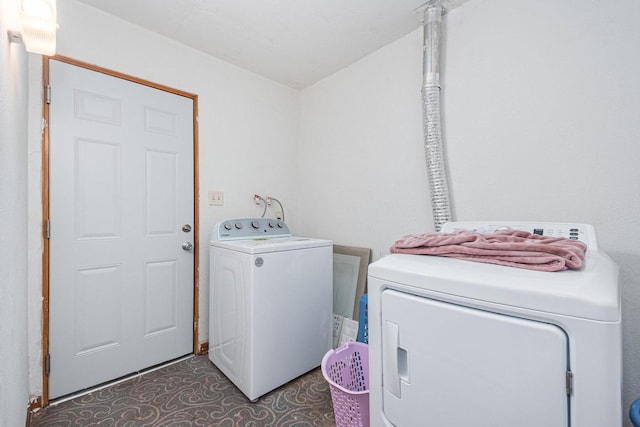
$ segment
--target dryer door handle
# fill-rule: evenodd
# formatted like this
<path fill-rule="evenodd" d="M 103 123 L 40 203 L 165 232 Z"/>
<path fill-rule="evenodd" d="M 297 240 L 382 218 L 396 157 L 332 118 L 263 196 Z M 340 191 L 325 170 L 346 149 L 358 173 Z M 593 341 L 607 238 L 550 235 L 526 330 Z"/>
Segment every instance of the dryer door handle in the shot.
<path fill-rule="evenodd" d="M 399 338 L 399 328 L 397 324 L 389 321 L 385 321 L 385 326 L 383 332 L 383 379 L 384 389 L 396 397 L 401 399 L 400 377 L 398 368 Z"/>

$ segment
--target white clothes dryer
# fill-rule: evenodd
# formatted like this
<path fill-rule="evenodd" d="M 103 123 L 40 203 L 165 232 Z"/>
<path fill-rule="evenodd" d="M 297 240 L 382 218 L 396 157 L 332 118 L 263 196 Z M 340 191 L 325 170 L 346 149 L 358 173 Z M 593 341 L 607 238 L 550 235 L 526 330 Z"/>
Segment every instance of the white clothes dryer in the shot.
<path fill-rule="evenodd" d="M 288 227 L 283 221 L 265 218 L 244 218 L 220 222 L 214 227 L 210 242 L 210 297 L 209 358 L 252 402 L 266 393 L 319 366 L 324 355 L 332 346 L 332 241 L 292 236 Z"/>
<path fill-rule="evenodd" d="M 508 228 L 581 240 L 588 246 L 583 267 L 579 270 L 544 272 L 424 255 L 391 254 L 370 265 L 368 274 L 370 393 L 371 426 L 401 426 L 582 427 L 620 427 L 622 423 L 621 384 L 622 380 L 620 295 L 617 265 L 598 248 L 593 227 L 583 224 L 479 222 L 446 224 L 441 231 L 449 232 L 459 229 L 487 232 Z"/>

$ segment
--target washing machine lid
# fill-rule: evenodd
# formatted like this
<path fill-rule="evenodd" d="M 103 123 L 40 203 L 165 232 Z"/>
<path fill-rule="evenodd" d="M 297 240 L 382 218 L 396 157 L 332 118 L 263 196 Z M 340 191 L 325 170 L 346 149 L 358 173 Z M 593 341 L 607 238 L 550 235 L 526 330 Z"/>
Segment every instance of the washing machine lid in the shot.
<path fill-rule="evenodd" d="M 302 237 L 292 236 L 288 226 L 284 221 L 272 218 L 240 218 L 222 221 L 216 224 L 211 234 L 210 245 L 244 253 L 255 254 L 327 246 L 332 246 L 332 241 L 328 240 Z"/>
<path fill-rule="evenodd" d="M 321 247 L 332 246 L 332 241 L 320 239 L 292 236 L 281 238 L 260 238 L 243 240 L 219 241 L 212 241 L 212 246 L 249 254 L 260 254 L 283 251 L 297 250 Z"/>
<path fill-rule="evenodd" d="M 601 321 L 617 322 L 620 318 L 619 268 L 607 254 L 597 250 L 594 241 L 585 256 L 584 266 L 579 270 L 568 270 L 556 272 L 544 272 L 435 256 L 402 254 L 389 255 L 369 265 L 369 276 L 390 283 L 381 286 L 414 288 L 418 293 L 440 294 L 446 299 L 470 299 L 479 304 L 491 303 L 538 311 Z"/>

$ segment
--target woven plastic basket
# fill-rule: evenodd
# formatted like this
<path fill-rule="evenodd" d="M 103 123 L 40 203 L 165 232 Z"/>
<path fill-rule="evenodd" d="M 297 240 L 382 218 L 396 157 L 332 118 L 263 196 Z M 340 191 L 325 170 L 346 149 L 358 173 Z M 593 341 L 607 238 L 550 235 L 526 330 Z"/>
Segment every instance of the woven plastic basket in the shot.
<path fill-rule="evenodd" d="M 369 373 L 368 348 L 367 344 L 356 342 L 350 342 L 337 349 L 328 351 L 323 358 L 321 368 L 324 378 L 329 382 L 336 423 L 336 427 L 369 427 Z"/>

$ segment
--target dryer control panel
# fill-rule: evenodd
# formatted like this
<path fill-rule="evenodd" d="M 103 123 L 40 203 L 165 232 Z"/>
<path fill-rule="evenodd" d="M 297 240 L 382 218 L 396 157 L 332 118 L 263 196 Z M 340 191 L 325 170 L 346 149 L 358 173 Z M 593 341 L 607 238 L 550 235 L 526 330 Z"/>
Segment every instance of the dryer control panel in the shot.
<path fill-rule="evenodd" d="M 238 240 L 259 239 L 282 238 L 292 237 L 290 231 L 286 223 L 281 220 L 270 218 L 262 218 L 243 218 L 227 220 L 217 223 L 212 234 L 212 240 Z"/>
<path fill-rule="evenodd" d="M 492 233 L 503 230 L 519 230 L 526 231 L 533 234 L 550 237 L 561 237 L 581 241 L 587 245 L 587 252 L 597 252 L 597 242 L 594 227 L 588 224 L 570 223 L 538 222 L 496 221 L 468 221 L 466 222 L 451 222 L 444 224 L 440 231 L 445 232 L 452 232 L 458 230 L 462 230 L 471 231 L 479 233 Z"/>

